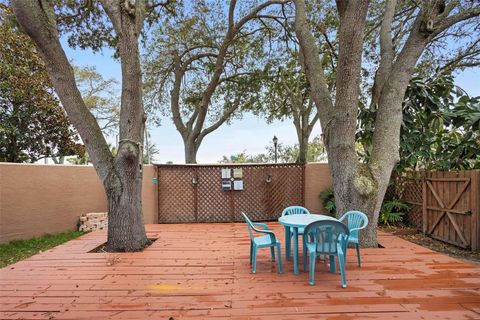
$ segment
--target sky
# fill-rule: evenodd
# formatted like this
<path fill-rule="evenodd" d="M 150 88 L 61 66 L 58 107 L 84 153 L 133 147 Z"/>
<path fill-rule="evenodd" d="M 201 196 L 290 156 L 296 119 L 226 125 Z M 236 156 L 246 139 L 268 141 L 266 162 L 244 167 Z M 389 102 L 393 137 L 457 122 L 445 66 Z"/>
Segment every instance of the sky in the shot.
<path fill-rule="evenodd" d="M 235 120 L 229 125 L 223 125 L 218 129 L 205 137 L 197 153 L 197 163 L 217 163 L 224 155 L 228 156 L 245 151 L 248 154 L 256 154 L 265 152 L 265 146 L 273 144 L 272 139 L 275 134 L 281 144 L 292 145 L 298 142 L 292 120 L 276 121 L 268 124 L 264 119 L 256 117 L 250 114 L 245 114 L 241 120 Z M 165 163 L 169 161 L 179 164 L 184 163 L 184 148 L 182 139 L 170 118 L 162 118 L 161 125 L 151 130 L 151 142 L 155 143 L 160 152 L 153 160 L 154 163 Z M 107 49 L 99 53 L 94 53 L 90 50 L 72 49 L 63 40 L 63 46 L 69 59 L 76 65 L 80 66 L 93 65 L 106 78 L 115 78 L 121 84 L 121 73 L 119 61 L 112 58 L 112 51 Z M 456 84 L 460 86 L 471 96 L 480 96 L 480 68 L 473 68 L 460 73 L 456 77 Z M 312 133 L 311 138 L 320 134 L 320 127 L 318 122 Z M 109 142 L 115 144 L 115 139 L 110 137 Z"/>

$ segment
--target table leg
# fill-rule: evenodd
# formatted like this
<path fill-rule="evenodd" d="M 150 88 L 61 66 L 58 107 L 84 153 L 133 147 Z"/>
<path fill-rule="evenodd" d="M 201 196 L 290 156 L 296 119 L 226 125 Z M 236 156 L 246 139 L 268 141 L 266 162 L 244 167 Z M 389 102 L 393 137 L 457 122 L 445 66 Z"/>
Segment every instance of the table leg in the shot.
<path fill-rule="evenodd" d="M 286 226 L 285 227 L 285 250 L 286 258 L 287 260 L 291 260 L 291 240 L 290 227 Z"/>
<path fill-rule="evenodd" d="M 298 227 L 293 227 L 293 232 L 294 250 L 293 254 L 294 260 L 294 274 L 297 275 L 299 274 L 298 267 Z"/>

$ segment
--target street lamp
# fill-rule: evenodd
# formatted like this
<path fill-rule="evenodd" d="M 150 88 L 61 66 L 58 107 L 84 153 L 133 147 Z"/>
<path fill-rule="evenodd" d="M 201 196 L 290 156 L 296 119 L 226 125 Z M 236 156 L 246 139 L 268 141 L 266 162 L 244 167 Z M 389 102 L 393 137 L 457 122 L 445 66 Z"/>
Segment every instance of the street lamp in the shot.
<path fill-rule="evenodd" d="M 277 148 L 278 138 L 274 135 L 273 139 L 274 147 L 274 160 L 276 164 L 277 162 Z"/>

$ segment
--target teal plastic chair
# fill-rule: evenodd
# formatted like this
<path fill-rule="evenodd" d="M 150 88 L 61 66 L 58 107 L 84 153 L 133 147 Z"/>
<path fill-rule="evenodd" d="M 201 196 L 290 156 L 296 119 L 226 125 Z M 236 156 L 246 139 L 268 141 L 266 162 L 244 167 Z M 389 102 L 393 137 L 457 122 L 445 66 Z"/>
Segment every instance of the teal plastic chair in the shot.
<path fill-rule="evenodd" d="M 256 273 L 257 250 L 260 248 L 270 248 L 271 252 L 272 261 L 275 261 L 275 252 L 274 250 L 276 247 L 278 259 L 278 265 L 279 273 L 283 272 L 282 266 L 281 255 L 280 241 L 278 240 L 273 232 L 269 230 L 267 225 L 263 223 L 255 223 L 250 220 L 246 214 L 242 212 L 242 214 L 246 221 L 251 241 L 250 244 L 250 263 L 252 266 L 252 273 Z M 265 234 L 262 236 L 254 237 L 254 233 Z M 262 229 L 256 228 L 261 227 Z"/>
<path fill-rule="evenodd" d="M 304 252 L 308 252 L 309 258 L 309 281 L 310 285 L 314 285 L 314 278 L 316 257 L 322 255 L 329 256 L 330 262 L 330 272 L 335 273 L 336 269 L 335 256 L 337 256 L 341 275 L 342 287 L 346 289 L 345 262 L 345 251 L 347 246 L 349 234 L 349 230 L 343 223 L 332 220 L 321 220 L 309 224 L 305 228 L 305 235 L 309 235 L 304 238 Z"/>
<path fill-rule="evenodd" d="M 367 226 L 369 221 L 367 216 L 363 212 L 357 211 L 348 211 L 338 220 L 344 223 L 346 219 L 346 224 L 349 230 L 350 234 L 348 242 L 355 244 L 357 255 L 358 266 L 361 267 L 360 249 L 359 242 L 359 231 Z M 345 254 L 346 256 L 346 251 Z"/>
<path fill-rule="evenodd" d="M 310 214 L 309 210 L 301 206 L 292 206 L 285 208 L 282 212 L 281 216 L 301 214 Z M 286 234 L 285 240 L 286 252 L 286 257 L 288 261 L 291 257 L 291 239 L 293 236 L 293 231 L 291 227 L 284 227 L 289 230 L 290 237 L 288 237 L 287 231 Z M 303 236 L 304 232 L 304 228 L 298 228 L 298 234 Z M 298 244 L 298 240 L 297 238 L 297 242 Z M 305 252 L 304 250 L 304 254 L 305 256 Z"/>

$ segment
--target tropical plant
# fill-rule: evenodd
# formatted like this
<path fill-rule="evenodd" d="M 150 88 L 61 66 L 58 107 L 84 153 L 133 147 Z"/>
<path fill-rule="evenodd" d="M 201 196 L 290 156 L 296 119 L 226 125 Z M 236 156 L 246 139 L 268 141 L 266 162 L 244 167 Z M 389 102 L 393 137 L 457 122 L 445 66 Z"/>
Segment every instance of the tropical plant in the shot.
<path fill-rule="evenodd" d="M 381 208 L 379 218 L 379 223 L 383 224 L 388 226 L 397 224 L 402 221 L 404 215 L 410 208 L 409 204 L 400 199 L 392 198 L 394 199 L 384 201 Z M 321 200 L 324 207 L 331 216 L 335 216 L 336 210 L 335 199 L 333 187 L 328 187 L 320 193 L 319 197 Z"/>
<path fill-rule="evenodd" d="M 410 209 L 410 206 L 405 202 L 401 200 L 393 198 L 395 199 L 385 201 L 382 205 L 379 218 L 380 223 L 388 226 L 397 224 L 403 221 L 403 217 L 406 212 Z"/>
<path fill-rule="evenodd" d="M 439 74 L 425 79 L 419 77 L 412 78 L 407 89 L 403 105 L 403 121 L 400 133 L 400 160 L 395 168 L 397 172 L 413 169 L 464 170 L 480 168 L 480 97 L 470 97 L 460 88 L 454 85 L 454 78 L 449 74 Z M 376 111 L 371 109 L 362 107 L 359 116 L 357 138 L 362 144 L 367 159 L 370 155 L 373 134 L 373 127 Z"/>
<path fill-rule="evenodd" d="M 335 216 L 336 210 L 335 198 L 334 194 L 333 187 L 328 187 L 320 193 L 319 197 L 321 200 L 324 207 L 331 216 Z"/>

